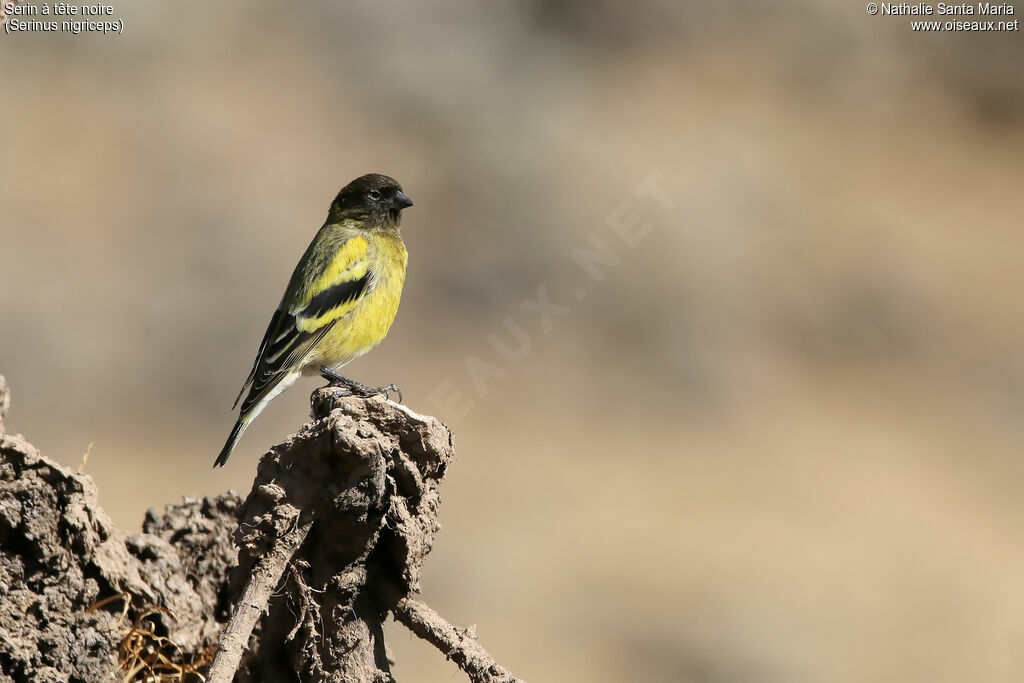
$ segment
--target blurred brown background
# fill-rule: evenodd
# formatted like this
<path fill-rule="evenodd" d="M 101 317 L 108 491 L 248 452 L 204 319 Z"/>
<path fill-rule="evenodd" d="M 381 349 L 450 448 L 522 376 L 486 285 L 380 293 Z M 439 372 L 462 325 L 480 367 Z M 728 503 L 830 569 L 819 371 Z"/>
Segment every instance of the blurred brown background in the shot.
<path fill-rule="evenodd" d="M 424 597 L 455 623 L 477 623 L 482 642 L 509 668 L 532 681 L 836 682 L 1024 680 L 1024 460 L 1024 318 L 1021 314 L 1024 85 L 1021 33 L 911 33 L 908 17 L 869 16 L 861 3 L 707 3 L 520 2 L 483 8 L 467 3 L 196 2 L 116 4 L 124 35 L 29 33 L 0 36 L 0 367 L 14 394 L 9 424 L 59 461 L 76 465 L 92 441 L 88 467 L 118 525 L 136 530 L 147 507 L 249 485 L 259 454 L 305 421 L 312 379 L 299 384 L 263 413 L 224 470 L 209 469 L 234 419 L 230 407 L 292 268 L 342 184 L 368 170 L 395 175 L 417 203 L 404 217 L 411 267 L 402 309 L 386 343 L 348 369 L 363 382 L 401 384 L 408 405 L 453 423 L 460 457 L 445 490 L 444 531 L 428 566 Z M 400 681 L 460 680 L 453 665 L 397 627 L 390 636 Z M 619 259 L 596 282 L 571 255 L 597 238 Z M 560 310 L 548 332 L 530 304 L 541 285 Z M 488 338 L 519 345 L 506 320 L 530 341 L 522 359 L 504 358 Z M 627 246 L 608 223 L 651 224 L 636 246 Z M 634 192 L 651 173 L 667 197 Z M 489 378 L 478 388 L 467 373 L 466 360 Z"/>

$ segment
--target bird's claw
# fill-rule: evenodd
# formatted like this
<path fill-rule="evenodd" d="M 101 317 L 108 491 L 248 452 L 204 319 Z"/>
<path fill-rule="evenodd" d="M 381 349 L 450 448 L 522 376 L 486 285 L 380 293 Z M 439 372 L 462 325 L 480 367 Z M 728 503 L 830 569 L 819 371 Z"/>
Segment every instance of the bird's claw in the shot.
<path fill-rule="evenodd" d="M 382 393 L 385 399 L 389 401 L 389 397 L 388 393 L 392 391 L 396 393 L 398 398 L 397 403 L 403 403 L 403 398 L 402 393 L 399 387 L 396 384 L 392 383 L 391 384 L 378 388 L 383 390 Z"/>
<path fill-rule="evenodd" d="M 369 398 L 382 395 L 385 400 L 390 400 L 389 392 L 395 392 L 398 397 L 398 403 L 402 403 L 402 395 L 401 391 L 397 385 L 393 383 L 385 386 L 373 387 L 356 383 L 356 386 L 346 386 L 350 389 L 351 394 L 363 398 Z"/>
<path fill-rule="evenodd" d="M 359 382 L 343 376 L 325 367 L 321 367 L 321 375 L 333 386 L 347 389 L 350 395 L 365 398 L 381 395 L 387 400 L 389 399 L 389 392 L 394 391 L 398 396 L 398 403 L 402 403 L 403 399 L 401 391 L 397 385 L 393 383 L 385 386 L 377 387 L 370 387 Z"/>

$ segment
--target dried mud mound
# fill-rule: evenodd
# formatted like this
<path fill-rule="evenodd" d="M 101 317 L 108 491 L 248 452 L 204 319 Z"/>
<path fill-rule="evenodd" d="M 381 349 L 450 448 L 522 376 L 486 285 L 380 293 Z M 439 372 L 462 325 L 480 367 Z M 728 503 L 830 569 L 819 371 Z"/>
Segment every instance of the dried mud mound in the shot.
<path fill-rule="evenodd" d="M 128 537 L 117 530 L 97 502 L 97 490 L 91 478 L 63 467 L 44 457 L 20 435 L 6 434 L 2 421 L 9 398 L 0 376 L 0 680 L 31 681 L 103 681 L 122 677 L 129 671 L 187 671 L 188 664 L 203 657 L 222 626 L 216 619 L 227 618 L 223 595 L 227 572 L 236 563 L 230 540 L 224 537 L 234 526 L 240 498 L 232 493 L 169 507 L 163 516 L 148 513 L 143 533 Z"/>

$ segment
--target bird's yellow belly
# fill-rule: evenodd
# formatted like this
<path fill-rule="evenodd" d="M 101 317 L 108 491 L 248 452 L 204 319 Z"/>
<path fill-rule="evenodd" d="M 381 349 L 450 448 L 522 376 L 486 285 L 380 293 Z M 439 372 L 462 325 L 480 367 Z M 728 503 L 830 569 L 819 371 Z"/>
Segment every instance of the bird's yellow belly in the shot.
<path fill-rule="evenodd" d="M 398 309 L 404 280 L 404 273 L 398 272 L 377 282 L 376 286 L 363 298 L 353 310 L 336 322 L 315 347 L 304 365 L 314 371 L 322 365 L 335 369 L 364 354 L 383 340 L 392 325 Z"/>

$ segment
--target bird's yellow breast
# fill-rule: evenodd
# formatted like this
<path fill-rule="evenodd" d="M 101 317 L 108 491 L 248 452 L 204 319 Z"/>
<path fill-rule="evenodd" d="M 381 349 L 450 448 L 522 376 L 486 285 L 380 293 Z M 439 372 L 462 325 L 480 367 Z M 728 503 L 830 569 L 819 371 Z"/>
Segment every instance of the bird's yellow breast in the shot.
<path fill-rule="evenodd" d="M 370 260 L 375 276 L 369 291 L 362 296 L 352 310 L 338 320 L 317 344 L 304 364 L 314 370 L 321 365 L 338 368 L 371 349 L 383 340 L 392 325 L 398 309 L 405 278 L 407 262 L 407 252 L 399 234 L 376 233 L 370 240 L 371 249 Z"/>

